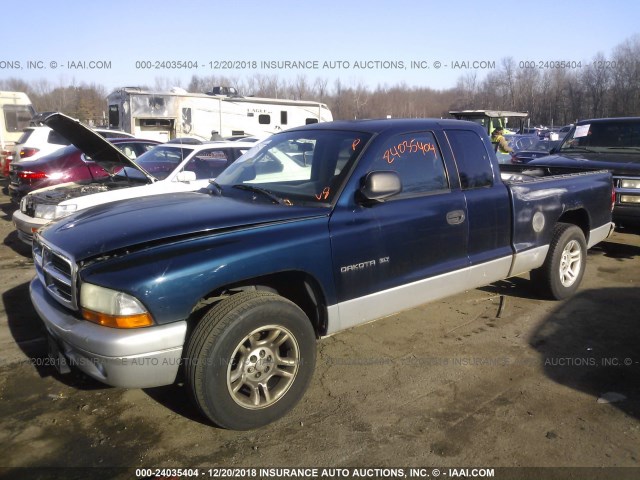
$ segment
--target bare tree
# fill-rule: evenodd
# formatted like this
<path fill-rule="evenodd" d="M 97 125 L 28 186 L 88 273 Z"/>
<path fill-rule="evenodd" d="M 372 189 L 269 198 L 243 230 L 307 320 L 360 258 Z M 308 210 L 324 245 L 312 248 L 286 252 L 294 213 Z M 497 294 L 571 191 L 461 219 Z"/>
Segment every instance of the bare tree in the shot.
<path fill-rule="evenodd" d="M 607 65 L 611 67 L 611 113 L 616 116 L 631 115 L 636 115 L 640 114 L 640 90 L 638 87 L 640 84 L 640 35 L 635 35 L 616 47 L 612 57 L 612 61 Z"/>
<path fill-rule="evenodd" d="M 305 99 L 309 97 L 309 83 L 305 75 L 298 75 L 293 86 L 294 100 L 301 100 Z"/>
<path fill-rule="evenodd" d="M 153 80 L 155 81 L 154 90 L 159 91 L 171 91 L 174 87 L 183 88 L 182 83 L 180 79 L 176 77 L 177 78 L 170 79 L 166 77 L 157 77 Z"/>
<path fill-rule="evenodd" d="M 504 96 L 506 96 L 507 101 L 506 107 L 510 109 L 515 109 L 516 105 L 516 83 L 515 72 L 516 62 L 512 57 L 508 57 L 501 60 L 502 67 L 503 69 L 501 73 L 503 85 Z"/>
<path fill-rule="evenodd" d="M 606 59 L 600 51 L 593 59 L 591 63 L 587 66 L 581 78 L 585 92 L 586 92 L 590 107 L 589 116 L 594 117 L 601 117 L 605 115 L 605 97 L 609 82 L 609 69 L 605 68 L 606 64 Z"/>
<path fill-rule="evenodd" d="M 328 92 L 327 87 L 328 83 L 328 79 L 319 77 L 315 79 L 313 87 L 314 93 L 314 97 L 318 99 L 318 101 L 323 102 Z"/>

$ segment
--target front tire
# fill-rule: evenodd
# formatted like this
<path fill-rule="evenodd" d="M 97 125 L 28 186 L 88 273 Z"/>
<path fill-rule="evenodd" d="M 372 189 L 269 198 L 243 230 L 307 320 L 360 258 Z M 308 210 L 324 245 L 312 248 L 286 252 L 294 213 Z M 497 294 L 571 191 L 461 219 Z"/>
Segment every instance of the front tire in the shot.
<path fill-rule="evenodd" d="M 315 333 L 310 321 L 300 308 L 288 300 L 273 293 L 257 291 L 246 291 L 234 295 L 213 306 L 196 326 L 187 345 L 185 362 L 186 382 L 193 400 L 203 414 L 217 425 L 227 429 L 246 430 L 261 427 L 280 418 L 293 408 L 303 395 L 312 377 L 316 356 Z"/>
<path fill-rule="evenodd" d="M 584 234 L 580 228 L 574 225 L 562 223 L 558 223 L 554 228 L 549 250 L 543 266 L 531 272 L 531 279 L 542 294 L 553 299 L 559 300 L 567 298 L 577 290 L 582 280 L 586 268 L 587 248 Z"/>

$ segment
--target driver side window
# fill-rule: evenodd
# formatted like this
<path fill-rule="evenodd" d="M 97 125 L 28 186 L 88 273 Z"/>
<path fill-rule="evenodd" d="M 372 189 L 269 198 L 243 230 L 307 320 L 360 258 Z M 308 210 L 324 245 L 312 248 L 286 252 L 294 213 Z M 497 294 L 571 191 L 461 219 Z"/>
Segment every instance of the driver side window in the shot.
<path fill-rule="evenodd" d="M 419 132 L 417 133 L 397 135 L 388 140 L 380 151 L 376 154 L 376 158 L 371 168 L 372 171 L 395 171 L 400 177 L 402 184 L 402 192 L 396 197 L 410 197 L 449 189 L 447 177 L 442 158 L 434 137 L 431 132 Z"/>

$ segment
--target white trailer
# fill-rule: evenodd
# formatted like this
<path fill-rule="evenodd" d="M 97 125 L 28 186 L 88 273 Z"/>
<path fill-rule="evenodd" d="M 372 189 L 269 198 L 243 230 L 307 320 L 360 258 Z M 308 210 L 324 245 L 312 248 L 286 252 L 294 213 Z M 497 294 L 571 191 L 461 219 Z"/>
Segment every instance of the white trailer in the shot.
<path fill-rule="evenodd" d="M 184 91 L 155 92 L 133 87 L 127 87 L 115 91 L 107 97 L 109 110 L 109 127 L 120 129 L 140 137 L 165 141 L 178 137 L 192 137 L 205 140 L 216 139 L 215 134 L 225 137 L 242 136 L 265 136 L 290 128 L 312 123 L 332 121 L 332 115 L 326 104 L 310 101 L 298 101 L 266 98 L 238 96 L 233 88 L 217 87 L 207 94 L 188 93 Z"/>
<path fill-rule="evenodd" d="M 28 126 L 31 119 L 35 114 L 35 110 L 27 94 L 23 92 L 0 91 L 0 177 L 4 176 L 8 176 L 9 163 L 12 158 L 14 145 L 22 135 L 24 128 Z"/>

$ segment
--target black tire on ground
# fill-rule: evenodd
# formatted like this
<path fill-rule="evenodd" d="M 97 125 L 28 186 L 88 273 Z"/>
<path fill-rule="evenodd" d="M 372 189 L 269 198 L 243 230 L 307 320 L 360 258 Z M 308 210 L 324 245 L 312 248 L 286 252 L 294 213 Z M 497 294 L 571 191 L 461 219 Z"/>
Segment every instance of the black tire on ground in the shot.
<path fill-rule="evenodd" d="M 562 223 L 558 223 L 554 228 L 550 245 L 544 264 L 539 268 L 530 272 L 531 280 L 539 291 L 546 297 L 559 300 L 569 297 L 578 289 L 585 271 L 587 256 L 587 247 L 583 231 L 578 226 Z"/>
<path fill-rule="evenodd" d="M 272 293 L 260 291 L 246 291 L 234 295 L 213 306 L 195 327 L 186 347 L 185 363 L 186 383 L 192 399 L 203 414 L 220 427 L 237 430 L 246 430 L 261 427 L 282 417 L 301 399 L 311 379 L 315 365 L 316 355 L 315 332 L 309 319 L 299 307 L 285 298 Z"/>

